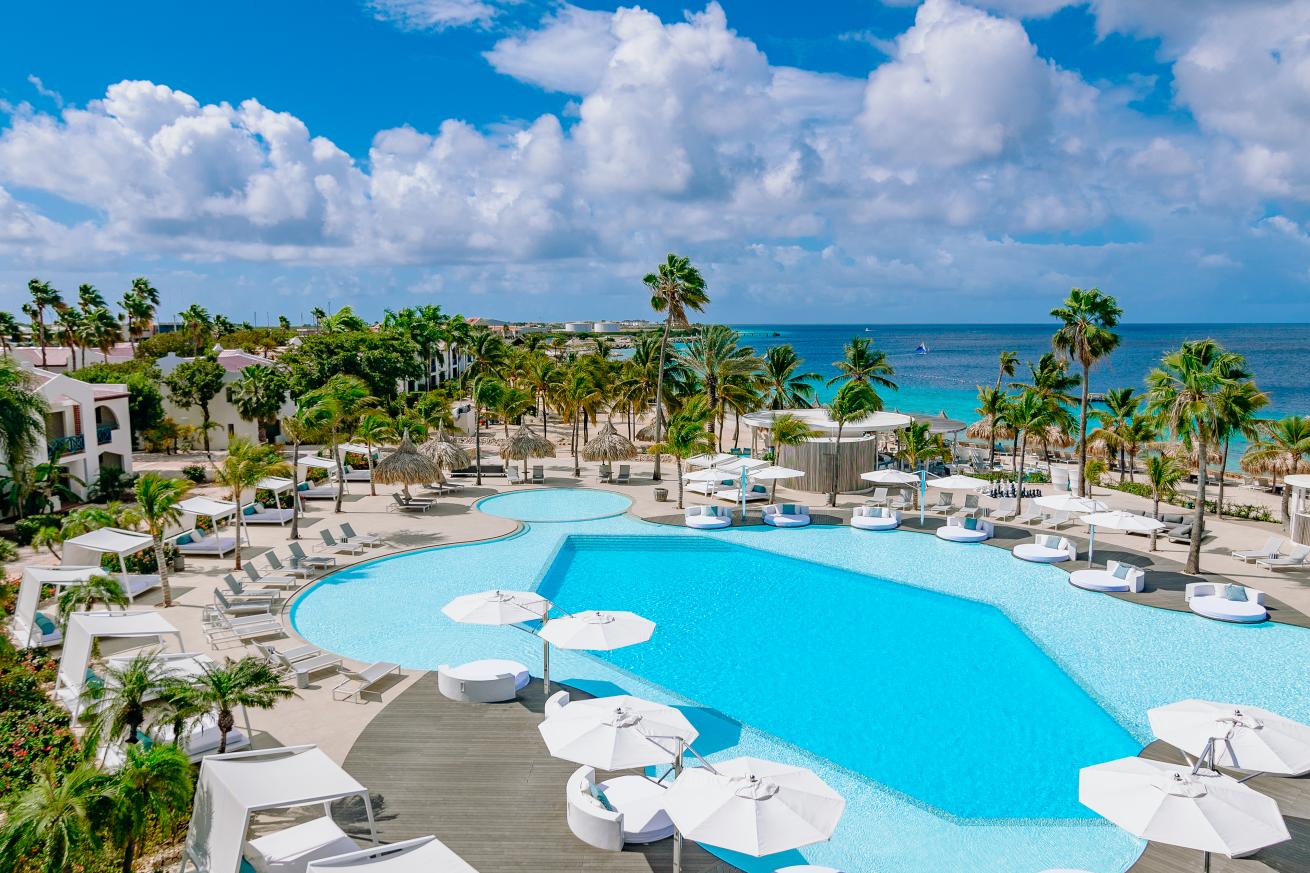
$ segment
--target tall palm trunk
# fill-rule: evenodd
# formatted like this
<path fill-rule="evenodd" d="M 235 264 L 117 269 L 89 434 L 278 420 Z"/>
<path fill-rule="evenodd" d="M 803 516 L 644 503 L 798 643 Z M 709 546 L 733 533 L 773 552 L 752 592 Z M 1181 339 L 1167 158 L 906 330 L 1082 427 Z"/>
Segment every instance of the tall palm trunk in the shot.
<path fill-rule="evenodd" d="M 678 486 L 678 493 L 677 508 L 680 510 L 684 509 L 684 487 L 682 471 L 682 456 L 674 454 Z"/>
<path fill-rule="evenodd" d="M 1224 503 L 1224 498 L 1226 482 L 1226 470 L 1230 444 L 1230 435 L 1225 435 L 1219 473 L 1219 479 L 1217 493 L 1216 513 L 1219 518 L 1223 519 Z"/>
<path fill-rule="evenodd" d="M 232 525 L 235 533 L 234 541 L 235 545 L 234 552 L 234 570 L 242 570 L 241 560 L 242 534 L 240 497 L 242 489 L 238 486 L 233 488 L 232 501 L 238 508 Z M 214 522 L 214 532 L 217 536 L 217 522 Z"/>
<path fill-rule="evenodd" d="M 481 409 L 480 404 L 477 399 L 478 390 L 478 386 L 475 379 L 473 393 L 474 391 L 474 416 L 475 438 L 475 459 L 476 477 L 475 481 L 478 486 L 482 486 L 481 451 Z"/>
<path fill-rule="evenodd" d="M 162 530 L 151 530 L 154 543 L 154 552 L 161 585 L 163 606 L 168 607 L 172 606 L 172 592 L 167 570 L 162 535 Z"/>
<path fill-rule="evenodd" d="M 1022 514 L 1023 487 L 1026 470 L 1026 454 L 1027 432 L 1016 433 L 1016 445 L 1018 452 L 1016 474 L 1017 478 L 1015 515 Z"/>
<path fill-rule="evenodd" d="M 226 753 L 227 737 L 229 733 L 233 728 L 235 723 L 234 715 L 231 709 L 223 708 L 219 710 L 218 721 L 218 727 L 220 738 L 219 748 L 217 754 L 222 754 Z"/>
<path fill-rule="evenodd" d="M 293 482 L 291 501 L 293 512 L 292 524 L 289 536 L 291 540 L 299 539 L 300 500 L 299 495 L 299 474 L 298 453 L 301 444 L 299 440 L 293 440 L 292 464 Z"/>
<path fill-rule="evenodd" d="M 338 475 L 337 490 L 335 501 L 335 512 L 339 514 L 342 510 L 342 506 L 344 493 L 344 468 L 342 460 L 342 455 L 334 432 L 331 448 L 335 461 Z"/>
<path fill-rule="evenodd" d="M 1079 441 L 1078 445 L 1080 496 L 1088 496 L 1090 492 L 1086 474 L 1087 454 L 1087 423 L 1089 399 L 1089 377 L 1090 365 L 1084 360 L 1083 365 L 1083 376 L 1081 388 Z"/>
<path fill-rule="evenodd" d="M 672 320 L 672 309 L 666 319 L 661 339 L 655 403 L 655 443 L 660 444 L 663 440 L 662 426 L 663 422 L 662 405 L 663 391 L 662 391 L 664 376 L 668 338 L 670 333 Z M 662 453 L 657 450 L 654 461 L 652 480 L 657 482 L 661 480 L 661 461 Z"/>
<path fill-rule="evenodd" d="M 831 489 L 829 497 L 828 505 L 835 508 L 837 499 L 841 441 L 844 424 L 839 423 L 834 448 L 832 471 Z"/>
<path fill-rule="evenodd" d="M 1198 438 L 1199 459 L 1197 496 L 1194 509 L 1193 528 L 1184 572 L 1190 575 L 1200 575 L 1200 564 L 1201 542 L 1203 534 L 1205 509 L 1205 496 L 1207 480 L 1207 453 L 1208 447 L 1204 438 Z"/>

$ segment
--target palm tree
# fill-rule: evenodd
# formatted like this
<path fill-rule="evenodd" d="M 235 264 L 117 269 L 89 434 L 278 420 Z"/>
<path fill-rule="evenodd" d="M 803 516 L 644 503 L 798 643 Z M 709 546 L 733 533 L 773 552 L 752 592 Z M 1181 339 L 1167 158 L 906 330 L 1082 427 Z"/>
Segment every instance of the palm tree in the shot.
<path fill-rule="evenodd" d="M 191 338 L 195 355 L 200 355 L 212 335 L 213 327 L 213 320 L 209 312 L 203 307 L 198 304 L 192 304 L 179 314 L 183 331 Z"/>
<path fill-rule="evenodd" d="M 698 378 L 710 413 L 709 425 L 711 434 L 716 433 L 715 422 L 726 418 L 725 395 L 728 382 L 745 377 L 753 380 L 760 367 L 760 362 L 751 348 L 739 346 L 740 333 L 722 325 L 707 325 L 688 341 L 684 350 L 676 355 L 678 362 Z M 722 446 L 722 425 L 718 429 L 720 449 Z"/>
<path fill-rule="evenodd" d="M 1251 382 L 1238 382 L 1227 386 L 1221 391 L 1218 403 L 1219 412 L 1217 437 L 1221 445 L 1218 489 L 1216 503 L 1216 513 L 1222 519 L 1227 466 L 1232 436 L 1238 434 L 1250 440 L 1257 439 L 1260 421 L 1255 414 L 1269 403 L 1268 396 L 1262 392 Z"/>
<path fill-rule="evenodd" d="M 55 324 L 61 344 L 69 348 L 70 354 L 70 360 L 69 367 L 75 370 L 78 366 L 77 349 L 83 346 L 83 336 L 84 318 L 82 313 L 77 309 L 61 304 L 57 309 L 57 314 Z"/>
<path fill-rule="evenodd" d="M 93 738 L 90 745 L 111 744 L 122 741 L 129 745 L 139 743 L 138 732 L 146 720 L 145 703 L 157 690 L 167 674 L 165 663 L 158 658 L 159 649 L 151 649 L 136 655 L 121 666 L 108 665 L 104 668 L 109 681 L 102 683 L 87 683 L 82 694 L 83 710 L 89 713 L 89 736 Z"/>
<path fill-rule="evenodd" d="M 341 512 L 344 490 L 344 468 L 338 447 L 343 435 L 351 432 L 361 413 L 376 404 L 376 399 L 371 396 L 367 385 L 362 379 L 349 375 L 339 374 L 332 377 L 320 388 L 305 396 L 304 402 L 307 406 L 315 408 L 314 417 L 323 423 L 328 442 L 328 446 L 337 466 L 337 492 L 333 511 Z"/>
<path fill-rule="evenodd" d="M 869 385 L 876 395 L 876 386 L 897 390 L 897 384 L 890 378 L 895 372 L 888 360 L 885 352 L 873 348 L 871 339 L 867 337 L 856 337 L 845 345 L 843 359 L 832 363 L 839 374 L 828 381 L 829 386 L 841 381 L 865 383 Z"/>
<path fill-rule="evenodd" d="M 979 404 L 975 411 L 989 422 L 989 457 L 988 470 L 993 469 L 995 464 L 995 454 L 997 438 L 997 429 L 996 424 L 999 416 L 1008 400 L 1008 395 L 999 387 L 990 388 L 983 386 L 978 386 L 978 396 Z"/>
<path fill-rule="evenodd" d="M 819 431 L 812 429 L 805 421 L 790 413 L 785 413 L 773 419 L 769 428 L 769 439 L 775 450 L 775 464 L 777 460 L 777 447 L 786 446 L 792 447 L 804 444 L 810 439 L 821 435 Z M 770 498 L 770 503 L 775 499 L 778 480 L 774 479 L 772 484 Z"/>
<path fill-rule="evenodd" d="M 655 404 L 655 443 L 662 442 L 664 384 L 668 339 L 673 327 L 682 328 L 688 326 L 687 310 L 701 312 L 709 301 L 704 278 L 688 258 L 669 253 L 655 271 L 643 277 L 643 282 L 651 293 L 652 310 L 666 315 L 659 347 L 658 370 L 654 400 Z M 652 479 L 661 481 L 661 453 L 656 452 Z"/>
<path fill-rule="evenodd" d="M 10 350 L 11 344 L 18 337 L 20 329 L 19 323 L 11 313 L 4 311 L 0 311 L 0 352 L 6 353 Z"/>
<path fill-rule="evenodd" d="M 112 606 L 117 606 L 125 609 L 129 604 L 129 600 L 121 584 L 111 576 L 97 574 L 82 582 L 66 587 L 60 594 L 57 601 L 57 612 L 61 625 L 66 625 L 69 617 L 73 612 L 92 610 L 98 604 L 103 604 L 106 609 Z"/>
<path fill-rule="evenodd" d="M 1226 351 L 1216 340 L 1185 341 L 1178 350 L 1166 354 L 1159 366 L 1147 375 L 1147 409 L 1176 438 L 1180 438 L 1187 447 L 1194 448 L 1199 458 L 1193 528 L 1185 572 L 1194 575 L 1200 573 L 1200 547 L 1203 534 L 1207 477 L 1207 457 L 1221 435 L 1222 395 L 1227 386 L 1251 379 L 1242 355 Z"/>
<path fill-rule="evenodd" d="M 111 782 L 112 811 L 110 815 L 110 831 L 115 842 L 123 851 L 121 873 L 132 873 L 137 848 L 143 844 L 153 825 L 168 829 L 186 817 L 192 798 L 193 785 L 191 765 L 185 752 L 173 745 L 157 745 L 147 749 L 139 745 L 128 745 L 123 761 Z"/>
<path fill-rule="evenodd" d="M 558 382 L 561 376 L 558 366 L 548 356 L 533 351 L 524 362 L 522 372 L 524 382 L 534 394 L 537 407 L 541 416 L 542 432 L 543 438 L 547 436 L 547 395 Z M 528 335 L 539 338 L 541 335 Z"/>
<path fill-rule="evenodd" d="M 46 348 L 47 342 L 45 315 L 47 309 L 61 306 L 63 301 L 60 292 L 53 288 L 49 283 L 35 278 L 28 281 L 29 292 L 32 298 L 32 304 L 29 310 L 36 330 L 36 338 L 41 348 L 41 365 L 43 369 L 47 366 Z"/>
<path fill-rule="evenodd" d="M 10 472 L 30 467 L 32 458 L 45 434 L 45 416 L 49 408 L 44 398 L 36 389 L 32 379 L 11 357 L 3 356 L 0 360 L 0 452 Z M 23 510 L 20 502 L 19 513 L 21 518 Z"/>
<path fill-rule="evenodd" d="M 807 408 L 812 405 L 815 394 L 814 383 L 822 377 L 816 372 L 798 372 L 803 361 L 789 343 L 768 349 L 763 356 L 761 379 L 768 408 L 775 410 L 791 408 Z"/>
<path fill-rule="evenodd" d="M 1026 390 L 1008 403 L 1002 410 L 999 420 L 1014 431 L 1016 440 L 1018 496 L 1016 503 L 1016 513 L 1022 512 L 1023 485 L 1026 474 L 1026 450 L 1030 434 L 1043 432 L 1056 422 L 1056 415 L 1050 403 L 1034 390 Z"/>
<path fill-rule="evenodd" d="M 227 398 L 244 420 L 257 422 L 259 441 L 268 441 L 268 424 L 276 420 L 287 397 L 289 386 L 285 374 L 278 368 L 261 365 L 251 365 L 242 369 L 238 377 L 227 389 Z"/>
<path fill-rule="evenodd" d="M 1158 430 L 1155 424 L 1149 417 L 1141 415 L 1135 415 L 1119 433 L 1118 438 L 1120 444 L 1127 455 L 1128 478 L 1130 482 L 1135 480 L 1136 459 L 1142 448 L 1147 444 L 1158 439 Z"/>
<path fill-rule="evenodd" d="M 191 483 L 183 479 L 166 479 L 156 473 L 148 472 L 138 478 L 134 487 L 135 497 L 144 523 L 154 542 L 154 552 L 163 594 L 163 606 L 172 606 L 172 594 L 164 548 L 164 536 L 168 528 L 180 521 L 182 513 L 179 504 L 191 487 Z"/>
<path fill-rule="evenodd" d="M 225 754 L 227 735 L 235 725 L 234 712 L 236 707 L 264 709 L 271 709 L 278 701 L 295 696 L 295 692 L 275 671 L 259 658 L 247 656 L 237 661 L 228 656 L 222 666 L 207 668 L 193 680 L 194 688 L 193 703 L 208 712 L 216 712 L 220 743 L 217 754 Z"/>
<path fill-rule="evenodd" d="M 85 314 L 82 327 L 85 343 L 96 347 L 101 353 L 103 361 L 107 362 L 113 345 L 120 340 L 122 328 L 118 321 L 106 307 L 101 306 L 91 310 Z M 85 352 L 83 352 L 83 363 L 85 366 Z"/>
<path fill-rule="evenodd" d="M 1087 426 L 1089 406 L 1090 369 L 1096 363 L 1109 355 L 1120 343 L 1120 337 L 1111 330 L 1117 326 L 1122 310 L 1112 296 L 1103 294 L 1097 289 L 1072 288 L 1063 305 L 1051 310 L 1051 316 L 1064 322 L 1052 338 L 1053 347 L 1069 358 L 1077 361 L 1082 369 L 1078 446 L 1079 458 L 1078 470 L 1085 470 L 1087 458 Z M 1089 490 L 1084 477 L 1080 476 L 1080 491 L 1085 496 Z"/>
<path fill-rule="evenodd" d="M 881 410 L 882 404 L 879 397 L 865 380 L 852 380 L 841 387 L 826 409 L 829 419 L 838 425 L 834 447 L 831 484 L 828 502 L 828 506 L 836 506 L 837 495 L 839 488 L 839 478 L 841 443 L 844 426 L 854 421 L 858 421 L 873 412 Z"/>
<path fill-rule="evenodd" d="M 130 289 L 124 293 L 120 303 L 126 319 L 129 340 L 132 344 L 134 355 L 140 341 L 151 324 L 160 301 L 159 293 L 144 276 L 133 279 Z"/>
<path fill-rule="evenodd" d="M 298 525 L 300 514 L 299 479 L 299 449 L 303 443 L 320 441 L 324 438 L 330 423 L 330 412 L 325 406 L 312 403 L 302 404 L 294 414 L 283 418 L 281 422 L 281 429 L 292 442 L 292 459 L 291 467 L 293 480 L 292 499 L 293 516 L 289 539 L 299 539 Z"/>
<path fill-rule="evenodd" d="M 470 361 L 462 377 L 466 386 L 471 391 L 474 408 L 474 421 L 476 484 L 482 485 L 481 464 L 481 421 L 484 395 L 478 383 L 498 377 L 507 363 L 508 355 L 504 342 L 496 335 L 486 330 L 480 330 L 473 333 L 464 349 Z"/>
<path fill-rule="evenodd" d="M 0 831 L 0 868 L 7 870 L 30 869 L 48 873 L 64 873 L 73 869 L 78 860 L 96 851 L 100 847 L 99 823 L 111 791 L 105 776 L 93 766 L 84 763 L 63 774 L 56 760 L 50 759 L 37 772 L 34 784 L 8 806 L 6 819 Z"/>
<path fill-rule="evenodd" d="M 913 472 L 922 465 L 926 466 L 929 461 L 942 459 L 947 456 L 947 451 L 940 437 L 931 434 L 931 423 L 926 420 L 912 423 L 898 434 L 898 449 L 895 456 L 907 464 Z M 920 497 L 918 488 L 915 488 L 915 506 L 917 507 Z"/>
<path fill-rule="evenodd" d="M 505 440 L 509 440 L 509 426 L 512 421 L 516 421 L 535 407 L 535 396 L 532 390 L 513 387 L 507 387 L 497 395 L 494 405 L 494 410 L 501 419 L 504 426 Z"/>
<path fill-rule="evenodd" d="M 1126 430 L 1138 412 L 1140 405 L 1140 398 L 1132 387 L 1113 388 L 1105 392 L 1102 399 L 1107 409 L 1091 413 L 1098 422 L 1098 429 L 1088 438 L 1092 442 L 1100 442 L 1112 456 L 1117 456 L 1120 484 L 1124 481 L 1126 470 L 1126 444 L 1124 440 Z"/>
<path fill-rule="evenodd" d="M 1299 473 L 1299 464 L 1303 458 L 1310 458 L 1310 418 L 1293 415 L 1274 421 L 1263 422 L 1258 431 L 1257 441 L 1251 444 L 1244 454 L 1244 458 L 1257 463 L 1263 463 L 1292 475 Z M 1285 525 L 1290 522 L 1290 487 L 1284 486 L 1282 490 L 1281 517 Z"/>
<path fill-rule="evenodd" d="M 234 569 L 241 570 L 242 541 L 239 514 L 243 490 L 256 488 L 263 479 L 275 476 L 283 476 L 289 472 L 288 466 L 282 459 L 279 451 L 276 447 L 260 444 L 236 435 L 229 442 L 227 454 L 221 465 L 215 466 L 215 483 L 229 490 L 229 500 L 238 507 L 234 555 Z"/>
<path fill-rule="evenodd" d="M 1050 420 L 1046 428 L 1055 428 L 1067 434 L 1075 425 L 1075 421 L 1066 408 L 1077 400 L 1070 392 L 1080 384 L 1078 377 L 1068 374 L 1069 362 L 1051 353 L 1044 353 L 1036 363 L 1029 362 L 1030 382 L 1017 381 L 1010 383 L 1011 387 L 1021 388 L 1038 396 L 1047 407 Z M 1044 454 L 1048 451 L 1047 429 L 1034 434 L 1038 439 Z"/>
<path fill-rule="evenodd" d="M 1019 359 L 1018 353 L 1013 351 L 1000 351 L 998 358 L 998 375 L 994 387 L 999 390 L 1004 380 L 1015 375 Z"/>
<path fill-rule="evenodd" d="M 367 462 L 370 475 L 370 494 L 376 497 L 376 485 L 371 475 L 373 467 L 373 446 L 400 440 L 400 435 L 395 422 L 382 412 L 367 412 L 361 416 L 354 429 L 352 439 L 363 441 L 367 449 Z"/>
<path fill-rule="evenodd" d="M 1153 503 L 1153 516 L 1159 518 L 1159 507 L 1162 500 L 1170 499 L 1176 494 L 1177 486 L 1188 474 L 1188 467 L 1179 457 L 1168 453 L 1156 453 L 1147 456 L 1145 467 L 1145 476 L 1152 493 Z M 1151 551 L 1155 549 L 1155 533 L 1153 530 L 1151 538 Z"/>
<path fill-rule="evenodd" d="M 667 453 L 675 458 L 678 487 L 677 509 L 684 509 L 684 484 L 682 474 L 683 460 L 714 450 L 713 436 L 706 429 L 706 423 L 710 416 L 710 411 L 701 398 L 697 398 L 670 417 L 664 441 L 656 444 L 652 447 L 658 454 Z"/>

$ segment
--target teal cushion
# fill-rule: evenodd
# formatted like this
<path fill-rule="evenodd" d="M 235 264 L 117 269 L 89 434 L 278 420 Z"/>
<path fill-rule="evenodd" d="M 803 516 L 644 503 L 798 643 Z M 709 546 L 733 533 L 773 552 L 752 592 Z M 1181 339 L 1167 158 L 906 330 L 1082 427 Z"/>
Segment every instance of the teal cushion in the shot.
<path fill-rule="evenodd" d="M 768 488 L 767 490 L 766 486 L 758 484 L 751 486 L 751 491 L 757 493 L 767 493 Z"/>
<path fill-rule="evenodd" d="M 310 489 L 310 484 L 307 482 L 301 482 L 297 487 L 297 491 L 306 491 Z"/>
<path fill-rule="evenodd" d="M 1248 600 L 1246 591 L 1244 587 L 1236 584 L 1228 584 L 1225 588 L 1224 596 L 1228 601 L 1245 602 Z"/>
<path fill-rule="evenodd" d="M 723 486 L 731 486 L 735 484 L 734 480 L 729 479 L 721 480 L 719 484 Z"/>
<path fill-rule="evenodd" d="M 139 730 L 136 733 L 137 740 L 145 751 L 150 751 L 154 744 L 154 739 L 143 731 Z"/>
<path fill-rule="evenodd" d="M 1134 567 L 1122 563 L 1117 565 L 1112 574 L 1116 578 L 1123 580 L 1127 580 Z"/>
<path fill-rule="evenodd" d="M 43 635 L 49 635 L 56 631 L 56 625 L 48 616 L 39 612 L 34 615 L 34 623 Z"/>
<path fill-rule="evenodd" d="M 965 530 L 976 531 L 978 527 L 977 519 L 973 517 L 968 517 L 963 520 L 963 526 Z"/>
<path fill-rule="evenodd" d="M 85 675 L 85 683 L 88 688 L 100 689 L 104 687 L 103 679 L 96 674 L 91 668 L 87 668 Z"/>
<path fill-rule="evenodd" d="M 593 797 L 599 801 L 604 809 L 611 812 L 616 811 L 606 796 L 603 790 L 598 784 L 591 784 L 590 791 Z"/>
<path fill-rule="evenodd" d="M 176 541 L 176 545 L 183 545 L 192 543 L 193 539 L 191 534 L 187 533 L 182 535 L 178 537 Z"/>

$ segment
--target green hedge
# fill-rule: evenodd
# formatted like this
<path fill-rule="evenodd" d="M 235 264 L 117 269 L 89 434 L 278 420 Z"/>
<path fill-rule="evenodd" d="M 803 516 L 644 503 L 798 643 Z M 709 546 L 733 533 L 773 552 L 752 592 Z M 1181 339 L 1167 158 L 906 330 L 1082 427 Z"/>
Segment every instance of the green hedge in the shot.
<path fill-rule="evenodd" d="M 63 516 L 59 514 L 48 513 L 44 514 L 31 515 L 15 521 L 15 540 L 18 546 L 28 546 L 35 535 L 42 527 L 49 526 L 60 527 Z"/>
<path fill-rule="evenodd" d="M 62 765 L 71 764 L 76 745 L 67 711 L 49 699 L 41 686 L 54 681 L 56 661 L 40 649 L 19 652 L 5 641 L 0 647 L 0 699 L 5 702 L 0 708 L 0 802 L 31 785 L 37 768 L 52 757 Z"/>
<path fill-rule="evenodd" d="M 1146 498 L 1152 498 L 1152 491 L 1149 485 L 1143 483 L 1133 482 L 1124 482 L 1122 483 L 1101 483 L 1104 487 Z"/>

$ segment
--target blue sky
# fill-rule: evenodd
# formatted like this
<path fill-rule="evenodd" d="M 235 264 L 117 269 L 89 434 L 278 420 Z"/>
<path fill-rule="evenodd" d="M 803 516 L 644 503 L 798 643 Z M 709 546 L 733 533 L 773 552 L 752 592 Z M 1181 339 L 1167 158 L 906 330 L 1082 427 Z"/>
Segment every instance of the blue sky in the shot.
<path fill-rule="evenodd" d="M 484 0 L 384 0 L 221 4 L 27 4 L 5 12 L 7 51 L 0 58 L 0 307 L 16 310 L 34 274 L 69 290 L 88 280 L 115 296 L 133 275 L 150 275 L 172 309 L 196 300 L 239 319 L 299 313 L 327 301 L 377 315 L 384 307 L 436 301 L 461 312 L 523 318 L 633 317 L 644 310 L 640 278 L 668 249 L 691 255 L 709 276 L 716 317 L 726 321 L 1037 321 L 1071 285 L 1096 285 L 1119 296 L 1134 321 L 1260 320 L 1310 320 L 1306 85 L 1296 71 L 1309 60 L 1310 1 L 989 0 L 985 2 L 837 0 L 812 4 L 727 0 L 706 5 Z"/>

